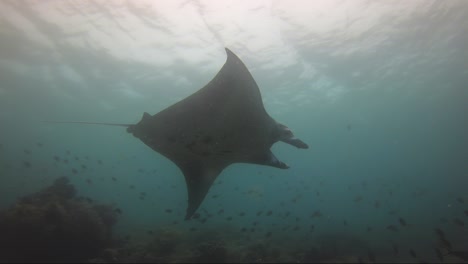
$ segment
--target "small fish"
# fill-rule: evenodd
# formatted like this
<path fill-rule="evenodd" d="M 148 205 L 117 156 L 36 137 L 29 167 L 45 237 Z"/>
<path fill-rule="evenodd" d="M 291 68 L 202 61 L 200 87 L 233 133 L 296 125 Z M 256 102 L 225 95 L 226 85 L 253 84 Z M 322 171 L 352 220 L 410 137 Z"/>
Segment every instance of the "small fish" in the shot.
<path fill-rule="evenodd" d="M 217 214 L 220 215 L 218 214 L 223 214 L 224 213 L 224 209 L 220 209 Z"/>
<path fill-rule="evenodd" d="M 252 232 L 255 232 L 255 228 L 251 228 L 250 231 L 250 232 L 254 233 Z"/>
<path fill-rule="evenodd" d="M 115 182 L 118 180 L 114 177 L 111 177 L 111 179 Z"/>
<path fill-rule="evenodd" d="M 272 210 L 269 210 L 266 214 L 267 216 L 271 216 L 272 214 Z"/>
<path fill-rule="evenodd" d="M 372 231 L 372 227 L 368 226 L 367 225 L 367 230 L 366 228 L 367 232 L 371 232 Z"/>
<path fill-rule="evenodd" d="M 365 189 L 367 186 L 367 182 L 366 181 L 362 181 L 361 184 L 363 189 Z"/>
<path fill-rule="evenodd" d="M 39 142 L 38 142 L 35 144 L 39 147 L 42 147 L 43 145 L 43 143 Z"/>
<path fill-rule="evenodd" d="M 31 151 L 27 149 L 24 149 L 24 153 L 28 155 L 31 154 Z"/>
<path fill-rule="evenodd" d="M 412 249 L 409 250 L 410 255 L 414 258 L 417 258 L 415 251 Z"/>
<path fill-rule="evenodd" d="M 87 166 L 82 164 L 81 167 L 83 169 L 87 169 Z"/>
<path fill-rule="evenodd" d="M 394 225 L 389 225 L 385 228 L 387 229 L 394 232 L 398 232 L 398 227 Z"/>
<path fill-rule="evenodd" d="M 70 151 L 68 150 L 66 150 L 66 154 L 69 155 L 70 155 Z"/>
<path fill-rule="evenodd" d="M 406 221 L 402 218 L 400 216 L 399 221 L 401 226 L 406 226 Z"/>
<path fill-rule="evenodd" d="M 147 233 L 149 235 L 153 235 L 153 231 L 152 230 L 148 230 Z"/>
<path fill-rule="evenodd" d="M 54 155 L 53 157 L 55 161 L 59 162 L 60 160 L 60 158 L 58 156 Z"/>
<path fill-rule="evenodd" d="M 232 217 L 227 217 L 226 219 L 227 221 L 231 221 L 232 219 Z"/>
<path fill-rule="evenodd" d="M 468 216 L 468 210 L 465 210 L 464 212 L 465 216 Z"/>
<path fill-rule="evenodd" d="M 344 227 L 345 226 L 347 226 L 347 221 L 345 219 L 343 222 Z"/>
<path fill-rule="evenodd" d="M 74 157 L 75 161 L 79 161 L 80 160 L 79 157 L 76 156 Z"/>
<path fill-rule="evenodd" d="M 457 197 L 457 199 L 456 199 L 458 202 L 463 204 L 464 203 L 464 199 L 461 197 Z"/>
<path fill-rule="evenodd" d="M 166 209 L 165 212 L 168 213 L 172 213 L 172 210 L 170 209 Z"/>
<path fill-rule="evenodd" d="M 297 225 L 296 225 L 293 230 L 293 231 L 297 231 L 301 228 Z"/>
<path fill-rule="evenodd" d="M 391 210 L 387 213 L 390 215 L 394 215 L 397 214 L 397 211 L 395 210 Z"/>
<path fill-rule="evenodd" d="M 92 180 L 89 178 L 87 178 L 86 181 L 88 185 L 92 185 Z"/>
<path fill-rule="evenodd" d="M 315 228 L 314 224 L 313 226 L 312 224 L 310 227 L 310 232 L 313 232 Z"/>
<path fill-rule="evenodd" d="M 246 232 L 247 230 L 245 227 L 241 228 L 240 232 L 241 231 L 242 232 Z"/>
<path fill-rule="evenodd" d="M 68 162 L 68 159 L 64 159 L 63 162 L 63 163 L 68 164 L 69 160 Z"/>
<path fill-rule="evenodd" d="M 192 232 L 197 231 L 197 228 L 193 227 L 192 226 L 189 230 Z"/>
<path fill-rule="evenodd" d="M 317 210 L 313 212 L 311 216 L 312 218 L 317 217 L 322 217 L 322 212 L 321 214 L 320 210 Z"/>
<path fill-rule="evenodd" d="M 359 202 L 363 199 L 361 195 L 359 195 L 355 197 L 354 202 Z"/>
<path fill-rule="evenodd" d="M 271 238 L 272 232 L 267 232 L 265 235 L 265 237 L 269 238 L 270 236 Z"/>
<path fill-rule="evenodd" d="M 115 212 L 119 214 L 122 214 L 122 210 L 119 208 L 115 208 L 114 211 Z"/>
<path fill-rule="evenodd" d="M 101 165 L 103 164 L 102 160 L 98 159 L 100 160 L 97 160 L 97 162 L 100 166 Z"/>
<path fill-rule="evenodd" d="M 380 208 L 380 202 L 379 201 L 375 201 L 374 206 L 376 208 Z"/>
<path fill-rule="evenodd" d="M 245 215 L 245 212 L 240 212 L 238 215 L 242 217 L 243 216 Z"/>
<path fill-rule="evenodd" d="M 261 216 L 263 212 L 264 211 L 258 211 L 256 215 L 257 216 Z"/>
<path fill-rule="evenodd" d="M 193 213 L 195 214 L 191 217 L 194 219 L 199 219 L 200 217 L 200 213 Z"/>
<path fill-rule="evenodd" d="M 31 163 L 27 161 L 23 161 L 23 166 L 26 168 L 31 168 Z"/>
<path fill-rule="evenodd" d="M 74 168 L 73 167 L 72 172 L 73 174 L 77 174 L 78 171 Z"/>

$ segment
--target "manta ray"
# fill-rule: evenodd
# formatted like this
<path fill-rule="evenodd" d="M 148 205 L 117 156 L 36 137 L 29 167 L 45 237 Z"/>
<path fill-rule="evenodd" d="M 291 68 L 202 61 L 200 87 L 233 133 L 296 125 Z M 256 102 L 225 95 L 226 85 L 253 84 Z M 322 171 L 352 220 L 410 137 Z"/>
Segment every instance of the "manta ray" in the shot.
<path fill-rule="evenodd" d="M 54 123 L 74 123 L 111 125 L 127 127 L 127 131 L 155 151 L 172 161 L 182 172 L 185 178 L 188 194 L 188 205 L 185 217 L 186 221 L 192 217 L 203 201 L 214 181 L 227 166 L 236 163 L 246 163 L 270 166 L 286 170 L 289 166 L 277 158 L 270 149 L 274 143 L 281 141 L 302 149 L 307 149 L 308 145 L 296 137 L 288 127 L 274 120 L 265 110 L 259 88 L 251 74 L 242 61 L 230 49 L 226 48 L 227 59 L 224 65 L 212 80 L 198 91 L 154 115 L 144 112 L 143 116 L 137 124 L 125 124 L 61 121 L 54 121 Z"/>

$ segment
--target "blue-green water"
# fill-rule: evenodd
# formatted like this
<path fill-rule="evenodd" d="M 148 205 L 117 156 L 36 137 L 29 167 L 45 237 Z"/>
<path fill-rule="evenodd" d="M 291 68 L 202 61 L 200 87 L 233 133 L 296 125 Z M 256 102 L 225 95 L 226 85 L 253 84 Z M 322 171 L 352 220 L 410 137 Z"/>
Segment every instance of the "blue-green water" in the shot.
<path fill-rule="evenodd" d="M 122 212 L 113 228 L 114 236 L 131 236 L 127 245 L 147 245 L 165 230 L 176 234 L 173 239 L 179 247 L 171 254 L 153 253 L 151 260 L 178 261 L 193 260 L 186 256 L 212 232 L 227 250 L 226 262 L 307 261 L 306 252 L 315 252 L 315 261 L 421 261 L 440 262 L 435 248 L 448 252 L 435 230 L 441 229 L 453 250 L 468 250 L 468 21 L 468 3 L 464 1 L 354 1 L 65 1 L 0 1 L 0 210 L 7 210 L 22 196 L 39 191 L 65 175 L 76 188 L 79 195 L 119 208 Z M 271 148 L 278 158 L 292 167 L 286 170 L 248 164 L 236 164 L 229 167 L 219 176 L 199 209 L 200 219 L 183 220 L 187 204 L 186 186 L 182 173 L 174 164 L 119 127 L 87 126 L 43 123 L 44 120 L 61 120 L 124 123 L 137 123 L 144 112 L 155 114 L 203 87 L 221 68 L 226 58 L 224 46 L 233 50 L 249 68 L 261 91 L 265 108 L 272 117 L 285 124 L 311 148 L 303 151 L 280 142 Z M 446 255 L 442 261 L 461 261 L 453 255 Z"/>

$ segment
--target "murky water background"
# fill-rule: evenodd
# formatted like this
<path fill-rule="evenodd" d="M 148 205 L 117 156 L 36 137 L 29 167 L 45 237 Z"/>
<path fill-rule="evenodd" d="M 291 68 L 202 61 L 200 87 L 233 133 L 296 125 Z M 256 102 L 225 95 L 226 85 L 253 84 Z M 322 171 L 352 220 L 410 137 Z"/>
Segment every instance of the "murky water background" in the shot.
<path fill-rule="evenodd" d="M 7 233 L 0 242 L 6 248 L 14 246 L 16 255 L 0 254 L 0 261 L 20 260 L 19 256 L 37 256 L 31 260 L 64 259 L 54 253 L 34 255 L 29 251 L 35 243 L 43 245 L 42 253 L 60 236 L 65 248 L 67 239 L 94 245 L 90 250 L 66 260 L 147 261 L 304 262 L 311 261 L 372 262 L 399 261 L 453 262 L 467 260 L 468 180 L 468 88 L 468 23 L 468 4 L 464 1 L 355 1 L 0 1 L 0 175 L 0 230 Z M 62 120 L 125 123 L 137 123 L 144 111 L 154 114 L 203 87 L 220 69 L 226 58 L 224 47 L 229 47 L 243 60 L 259 85 L 266 109 L 272 117 L 290 127 L 298 137 L 310 145 L 309 150 L 300 150 L 279 142 L 272 149 L 278 158 L 292 167 L 288 170 L 245 164 L 232 165 L 219 176 L 198 211 L 199 218 L 184 222 L 187 199 L 184 177 L 175 165 L 120 128 L 114 127 L 47 124 L 43 120 Z M 77 226 L 103 236 L 90 236 L 77 240 L 72 231 Z M 59 180 L 56 187 L 36 194 L 64 175 L 69 181 Z M 29 246 L 15 240 L 20 238 L 35 237 Z M 74 197 L 64 196 L 71 188 L 72 183 L 77 193 Z M 34 193 L 33 198 L 17 200 Z"/>

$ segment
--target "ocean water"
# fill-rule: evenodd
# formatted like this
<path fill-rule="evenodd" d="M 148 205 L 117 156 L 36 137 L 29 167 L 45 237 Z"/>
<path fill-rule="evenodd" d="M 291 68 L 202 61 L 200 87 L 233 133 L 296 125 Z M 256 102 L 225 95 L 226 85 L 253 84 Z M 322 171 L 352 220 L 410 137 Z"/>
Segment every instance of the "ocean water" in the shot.
<path fill-rule="evenodd" d="M 54 261 L 126 262 L 130 261 L 187 262 L 217 261 L 226 262 L 468 262 L 468 1 L 462 0 L 363 1 L 116 1 L 24 1 L 0 0 L 0 233 L 0 261 Z M 47 123 L 43 121 L 79 121 L 135 124 L 146 111 L 153 115 L 197 91 L 213 78 L 226 61 L 225 47 L 231 49 L 245 64 L 258 84 L 266 111 L 276 120 L 288 126 L 310 149 L 301 149 L 279 142 L 271 147 L 277 158 L 291 166 L 286 170 L 251 164 L 234 164 L 225 169 L 214 183 L 193 219 L 186 221 L 187 193 L 184 176 L 177 166 L 120 127 Z M 96 204 L 111 206 L 111 221 L 95 212 Z M 68 184 L 52 184 L 61 177 L 68 178 Z M 74 256 L 58 254 L 73 247 Z M 107 234 L 105 239 L 82 234 Z M 80 252 L 84 245 L 94 245 L 87 252 Z M 69 231 L 81 228 L 79 235 Z"/>

